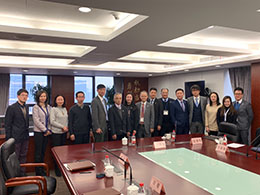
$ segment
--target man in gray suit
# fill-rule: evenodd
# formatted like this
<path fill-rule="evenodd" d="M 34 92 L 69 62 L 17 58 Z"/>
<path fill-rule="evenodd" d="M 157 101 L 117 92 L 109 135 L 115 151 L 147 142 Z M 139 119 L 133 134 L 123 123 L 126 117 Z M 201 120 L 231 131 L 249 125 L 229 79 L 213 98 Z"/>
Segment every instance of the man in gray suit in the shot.
<path fill-rule="evenodd" d="M 239 87 L 236 87 L 234 91 L 235 100 L 236 100 L 233 104 L 238 114 L 237 119 L 237 124 L 239 132 L 240 142 L 243 144 L 247 144 L 248 146 L 249 136 L 249 131 L 253 117 L 253 113 L 251 104 L 243 99 L 243 89 Z"/>
<path fill-rule="evenodd" d="M 137 108 L 138 112 L 138 122 L 139 122 L 137 130 L 137 137 L 140 138 L 147 137 L 151 137 L 151 133 L 155 132 L 154 131 L 154 109 L 152 104 L 148 102 L 147 101 L 148 97 L 148 93 L 146 91 L 142 91 L 140 94 L 140 96 L 141 102 L 136 103 Z"/>
<path fill-rule="evenodd" d="M 105 98 L 104 100 L 104 96 L 106 92 L 106 88 L 103 84 L 99 84 L 97 87 L 97 89 L 98 95 L 93 99 L 91 103 L 92 115 L 92 125 L 95 142 L 100 142 L 107 141 L 108 139 L 108 129 L 107 125 L 108 121 L 107 104 Z"/>
<path fill-rule="evenodd" d="M 197 133 L 202 134 L 204 133 L 205 123 L 205 110 L 207 102 L 207 98 L 202 96 L 200 96 L 200 88 L 198 85 L 194 85 L 191 87 L 191 91 L 193 96 L 187 99 L 189 107 L 189 119 L 190 131 L 192 134 Z"/>

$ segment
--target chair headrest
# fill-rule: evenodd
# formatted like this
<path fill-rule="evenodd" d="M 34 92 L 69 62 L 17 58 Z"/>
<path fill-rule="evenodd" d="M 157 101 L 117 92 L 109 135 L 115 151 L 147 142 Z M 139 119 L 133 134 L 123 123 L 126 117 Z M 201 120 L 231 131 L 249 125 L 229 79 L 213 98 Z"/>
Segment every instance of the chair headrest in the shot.
<path fill-rule="evenodd" d="M 3 158 L 7 158 L 12 154 L 15 152 L 15 139 L 13 138 L 11 138 L 9 139 L 1 145 L 1 156 L 2 160 Z"/>
<path fill-rule="evenodd" d="M 237 125 L 236 125 L 232 123 L 225 122 L 221 122 L 219 127 L 219 131 L 225 133 L 235 135 L 237 135 Z"/>

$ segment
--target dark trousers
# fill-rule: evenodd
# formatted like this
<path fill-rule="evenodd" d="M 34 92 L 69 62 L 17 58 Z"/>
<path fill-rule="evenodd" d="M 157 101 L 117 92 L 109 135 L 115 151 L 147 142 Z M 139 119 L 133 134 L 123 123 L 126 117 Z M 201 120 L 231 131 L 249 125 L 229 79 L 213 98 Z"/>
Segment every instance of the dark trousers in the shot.
<path fill-rule="evenodd" d="M 35 163 L 43 163 L 44 161 L 45 153 L 48 141 L 48 136 L 44 136 L 44 133 L 40 132 L 34 132 L 35 151 Z M 38 175 L 42 176 L 46 175 L 43 168 L 41 167 L 35 167 L 36 175 Z"/>
<path fill-rule="evenodd" d="M 204 134 L 204 126 L 202 122 L 192 122 L 190 126 L 191 135 L 192 134 Z"/>
<path fill-rule="evenodd" d="M 73 134 L 75 135 L 75 139 L 74 144 L 85 144 L 89 143 L 90 139 L 90 137 L 89 133 L 85 133 L 87 134 Z"/>
<path fill-rule="evenodd" d="M 137 134 L 137 138 L 144 138 L 145 136 L 145 126 L 143 124 L 139 124 L 138 127 Z"/>
<path fill-rule="evenodd" d="M 52 147 L 65 145 L 66 139 L 66 137 L 67 133 L 58 134 L 54 133 L 51 135 L 52 143 Z M 61 175 L 61 173 L 57 164 L 55 160 L 53 159 L 54 160 L 55 170 L 56 175 L 59 176 Z"/>
<path fill-rule="evenodd" d="M 172 132 L 174 128 L 173 124 L 172 124 L 168 122 L 163 122 L 161 129 L 159 132 L 159 135 L 157 136 L 162 136 L 166 133 Z"/>
<path fill-rule="evenodd" d="M 248 130 L 241 130 L 243 131 L 239 130 L 238 133 L 239 131 L 239 139 L 241 144 L 245 144 L 248 145 Z"/>
<path fill-rule="evenodd" d="M 218 135 L 218 131 L 209 131 L 208 134 L 211 135 L 217 136 Z"/>
<path fill-rule="evenodd" d="M 177 136 L 178 135 L 185 134 L 189 134 L 189 129 L 188 125 L 186 126 L 178 126 L 177 124 L 176 131 Z"/>
<path fill-rule="evenodd" d="M 21 141 L 20 143 L 15 143 L 15 152 L 20 163 L 21 164 L 26 163 L 27 156 L 28 150 L 29 140 L 23 140 L 25 141 Z M 26 174 L 26 170 L 25 167 L 21 167 L 21 176 L 24 176 Z"/>

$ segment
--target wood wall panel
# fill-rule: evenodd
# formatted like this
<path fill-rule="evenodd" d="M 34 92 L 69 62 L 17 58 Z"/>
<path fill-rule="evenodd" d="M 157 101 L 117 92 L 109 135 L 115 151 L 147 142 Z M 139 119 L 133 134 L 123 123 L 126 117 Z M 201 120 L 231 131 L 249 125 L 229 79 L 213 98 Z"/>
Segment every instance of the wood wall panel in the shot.
<path fill-rule="evenodd" d="M 134 96 L 135 102 L 136 102 L 140 101 L 139 96 L 140 92 L 144 90 L 148 91 L 148 78 L 137 78 L 129 77 L 125 77 L 124 80 L 124 96 L 128 93 L 132 93 Z"/>
<path fill-rule="evenodd" d="M 254 118 L 252 123 L 251 134 L 252 135 L 251 138 L 254 139 L 256 134 L 256 130 L 259 126 L 260 128 L 260 97 L 260 62 L 256 63 L 253 63 L 251 66 L 251 101 L 253 109 L 254 114 Z"/>
<path fill-rule="evenodd" d="M 53 75 L 55 76 L 51 76 L 51 91 L 52 95 L 51 99 L 51 103 L 53 103 L 55 96 L 59 94 L 64 96 L 66 99 L 66 108 L 69 110 L 70 107 L 74 105 L 74 76 L 59 76 Z"/>

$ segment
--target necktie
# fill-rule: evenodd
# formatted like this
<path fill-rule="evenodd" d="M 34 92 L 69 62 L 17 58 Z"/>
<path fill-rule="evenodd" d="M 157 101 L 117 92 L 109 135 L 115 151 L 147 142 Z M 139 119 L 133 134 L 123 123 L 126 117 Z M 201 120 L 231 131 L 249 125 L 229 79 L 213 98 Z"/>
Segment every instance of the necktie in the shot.
<path fill-rule="evenodd" d="M 181 106 L 184 113 L 185 111 L 185 107 L 183 101 L 181 101 Z"/>
<path fill-rule="evenodd" d="M 141 118 L 144 119 L 144 103 L 142 103 L 141 114 Z M 142 121 L 139 123 L 143 124 L 145 122 Z"/>
<path fill-rule="evenodd" d="M 236 102 L 234 106 L 236 111 L 238 111 L 240 107 L 240 106 L 239 102 Z"/>
<path fill-rule="evenodd" d="M 102 103 L 103 105 L 106 117 L 106 121 L 108 121 L 108 118 L 106 106 L 105 99 L 103 99 Z"/>
<path fill-rule="evenodd" d="M 196 97 L 195 100 L 196 107 L 198 107 L 199 103 L 198 102 L 198 97 Z"/>

